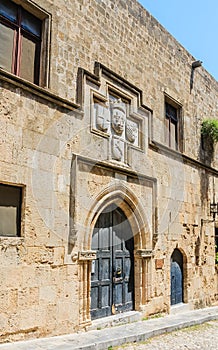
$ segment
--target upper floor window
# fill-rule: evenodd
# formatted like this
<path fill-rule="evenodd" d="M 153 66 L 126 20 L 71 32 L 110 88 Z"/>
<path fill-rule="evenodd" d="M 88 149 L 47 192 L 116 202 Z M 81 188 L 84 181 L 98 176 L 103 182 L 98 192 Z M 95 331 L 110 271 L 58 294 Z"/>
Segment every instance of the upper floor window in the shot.
<path fill-rule="evenodd" d="M 40 19 L 19 5 L 9 0 L 0 0 L 0 67 L 18 76 L 36 84 L 44 85 L 44 83 L 40 84 L 40 77 L 42 61 L 42 41 L 43 35 L 42 31 L 44 27 L 42 18 Z"/>
<path fill-rule="evenodd" d="M 180 106 L 166 98 L 165 103 L 165 142 L 167 146 L 175 150 L 180 150 L 181 152 L 181 140 L 182 142 L 181 135 L 181 119 L 180 121 L 181 115 L 180 115 L 181 110 Z"/>
<path fill-rule="evenodd" d="M 22 187 L 0 184 L 0 236 L 20 236 L 21 232 L 21 217 L 22 195 Z"/>

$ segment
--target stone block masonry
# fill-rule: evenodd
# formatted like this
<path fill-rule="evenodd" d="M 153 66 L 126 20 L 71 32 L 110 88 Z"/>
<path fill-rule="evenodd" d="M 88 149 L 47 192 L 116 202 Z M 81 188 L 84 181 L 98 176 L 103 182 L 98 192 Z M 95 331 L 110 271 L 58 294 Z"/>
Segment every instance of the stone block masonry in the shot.
<path fill-rule="evenodd" d="M 110 295 L 98 293 L 97 313 L 105 303 L 110 313 L 118 311 L 113 290 L 116 281 L 118 290 L 130 273 L 129 285 L 124 294 L 131 298 L 132 308 L 146 315 L 170 311 L 173 293 L 172 272 L 174 261 L 182 274 L 182 302 L 197 308 L 215 303 L 217 299 L 217 270 L 215 264 L 215 235 L 218 224 L 210 214 L 210 203 L 217 200 L 217 145 L 209 165 L 201 141 L 201 123 L 206 118 L 218 118 L 217 102 L 218 96 L 217 81 L 201 66 L 195 72 L 192 90 L 190 84 L 192 64 L 196 59 L 189 53 L 135 0 L 118 1 L 106 0 L 47 0 L 13 0 L 42 21 L 44 37 L 48 44 L 42 47 L 42 56 L 47 54 L 46 84 L 36 85 L 0 68 L 0 191 L 5 185 L 22 189 L 18 204 L 0 196 L 0 326 L 1 332 L 0 343 L 76 332 L 91 325 L 91 312 L 95 301 L 93 297 L 93 278 L 101 250 L 101 243 L 93 249 L 93 233 L 110 227 L 98 227 L 100 215 L 115 205 L 128 222 L 133 237 L 130 258 L 126 249 L 122 250 L 122 260 L 126 256 L 125 274 L 120 281 L 114 279 L 112 249 L 108 253 L 111 269 L 102 263 L 104 275 L 108 275 Z M 16 225 L 20 223 L 20 232 L 16 234 L 3 234 L 5 218 L 1 213 L 9 212 L 11 207 L 16 209 Z M 171 105 L 171 113 L 176 113 L 176 120 L 166 115 L 166 104 Z M 118 228 L 111 226 L 117 233 L 116 240 L 121 238 Z M 129 247 L 124 239 L 121 247 Z M 98 284 L 103 283 L 99 276 Z"/>

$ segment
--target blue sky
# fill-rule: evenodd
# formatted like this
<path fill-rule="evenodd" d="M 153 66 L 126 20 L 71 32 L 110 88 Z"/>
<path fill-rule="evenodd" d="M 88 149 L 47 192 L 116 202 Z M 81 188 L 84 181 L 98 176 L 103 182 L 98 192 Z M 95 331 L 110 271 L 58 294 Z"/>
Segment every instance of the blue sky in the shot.
<path fill-rule="evenodd" d="M 218 81 L 218 0 L 142 0 L 138 0 L 183 46 L 198 60 L 203 61 L 204 68 Z"/>

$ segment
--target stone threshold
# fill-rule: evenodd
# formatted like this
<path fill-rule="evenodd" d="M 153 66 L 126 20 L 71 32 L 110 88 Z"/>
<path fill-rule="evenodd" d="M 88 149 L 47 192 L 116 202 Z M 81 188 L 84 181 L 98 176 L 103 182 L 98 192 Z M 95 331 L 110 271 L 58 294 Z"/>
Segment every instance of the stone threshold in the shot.
<path fill-rule="evenodd" d="M 187 312 L 193 310 L 192 306 L 190 304 L 186 303 L 177 303 L 179 304 L 171 305 L 170 312 L 170 314 L 175 315 L 181 313 Z"/>
<path fill-rule="evenodd" d="M 113 327 L 135 322 L 139 321 L 142 319 L 142 315 L 143 314 L 138 311 L 127 311 L 129 312 L 120 313 L 110 316 L 93 320 L 91 325 L 86 328 L 87 331 L 94 330 L 101 330 L 101 329 Z"/>

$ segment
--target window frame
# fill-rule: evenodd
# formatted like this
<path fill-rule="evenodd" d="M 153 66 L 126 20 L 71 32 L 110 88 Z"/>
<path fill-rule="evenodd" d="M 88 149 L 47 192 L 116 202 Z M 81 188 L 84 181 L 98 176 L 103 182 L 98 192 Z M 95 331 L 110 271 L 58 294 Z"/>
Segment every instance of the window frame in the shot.
<path fill-rule="evenodd" d="M 165 95 L 164 100 L 164 124 L 165 128 L 164 133 L 164 141 L 165 145 L 171 149 L 176 151 L 183 152 L 183 120 L 182 109 L 182 105 L 167 95 Z M 176 110 L 176 117 L 170 117 L 167 113 L 167 105 L 171 106 L 172 108 Z M 174 148 L 171 141 L 172 137 L 172 133 L 171 128 L 173 124 L 175 127 L 175 138 L 174 140 L 175 146 Z"/>
<path fill-rule="evenodd" d="M 21 30 L 20 37 L 22 41 L 22 37 L 26 38 L 30 40 L 36 44 L 36 55 L 35 53 L 36 61 L 34 64 L 34 83 L 30 81 L 29 82 L 37 85 L 43 87 L 49 87 L 49 78 L 50 58 L 49 60 L 50 52 L 50 41 L 51 37 L 50 33 L 51 25 L 51 15 L 46 11 L 42 9 L 37 5 L 30 0 L 15 0 L 11 1 L 17 6 L 17 8 L 25 11 L 34 16 L 41 21 L 41 35 L 39 39 L 37 36 L 23 28 L 18 23 L 14 23 L 8 19 L 0 15 L 0 23 L 12 29 L 17 31 Z M 19 76 L 19 66 L 14 63 L 15 57 L 12 57 L 12 65 L 14 69 L 9 72 L 15 75 L 21 79 L 25 79 Z M 16 56 L 16 61 L 19 62 L 21 52 L 16 52 L 14 56 Z M 22 48 L 22 43 L 19 43 L 20 51 Z M 13 36 L 16 37 L 16 35 Z"/>
<path fill-rule="evenodd" d="M 23 221 L 24 201 L 24 191 L 25 187 L 21 185 L 19 185 L 4 183 L 1 182 L 0 185 L 0 195 L 1 193 L 1 189 L 4 188 L 7 190 L 7 188 L 12 191 L 13 191 L 13 189 L 19 190 L 21 192 L 18 195 L 18 202 L 17 206 L 16 204 L 12 207 L 16 207 L 16 234 L 1 234 L 1 231 L 0 234 L 0 238 L 17 238 L 22 237 L 23 229 Z M 7 199 L 0 201 L 0 207 L 9 207 Z M 5 202 L 5 205 L 2 205 L 3 202 Z M 16 199 L 14 199 L 14 202 L 16 202 Z"/>

